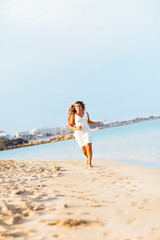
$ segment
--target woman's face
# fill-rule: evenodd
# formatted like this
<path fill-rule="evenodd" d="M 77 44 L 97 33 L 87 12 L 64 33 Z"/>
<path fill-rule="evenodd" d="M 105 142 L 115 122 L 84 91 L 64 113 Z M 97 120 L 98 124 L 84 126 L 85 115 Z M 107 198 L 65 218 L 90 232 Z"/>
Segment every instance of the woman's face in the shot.
<path fill-rule="evenodd" d="M 82 105 L 79 103 L 78 102 L 75 106 L 76 113 L 77 112 L 78 112 L 82 110 Z"/>

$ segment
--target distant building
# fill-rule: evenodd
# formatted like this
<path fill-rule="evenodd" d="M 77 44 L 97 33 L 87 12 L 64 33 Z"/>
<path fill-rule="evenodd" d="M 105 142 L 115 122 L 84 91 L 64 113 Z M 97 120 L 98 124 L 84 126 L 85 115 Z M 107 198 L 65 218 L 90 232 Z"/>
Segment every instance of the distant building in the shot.
<path fill-rule="evenodd" d="M 40 138 L 44 137 L 44 130 L 42 129 L 34 129 L 32 130 L 31 131 L 32 135 L 36 137 L 40 137 Z"/>
<path fill-rule="evenodd" d="M 32 136 L 36 137 L 37 138 L 43 138 L 52 136 L 63 135 L 69 134 L 72 131 L 67 127 L 69 126 L 65 125 L 63 126 L 51 128 L 48 128 L 34 129 L 31 131 Z"/>
<path fill-rule="evenodd" d="M 4 131 L 0 131 L 0 138 L 11 139 L 11 136 L 10 135 L 5 133 Z"/>
<path fill-rule="evenodd" d="M 0 131 L 0 138 L 5 138 L 7 134 L 3 131 Z"/>
<path fill-rule="evenodd" d="M 18 131 L 20 132 L 16 132 L 16 138 L 28 138 L 31 133 L 28 131 Z"/>
<path fill-rule="evenodd" d="M 52 136 L 55 136 L 60 134 L 60 128 L 58 127 L 54 127 L 56 128 L 52 128 L 53 133 Z"/>
<path fill-rule="evenodd" d="M 73 131 L 69 129 L 68 125 L 63 125 L 65 126 L 61 126 L 59 130 L 60 134 L 61 135 L 65 135 L 70 133 L 73 132 Z"/>

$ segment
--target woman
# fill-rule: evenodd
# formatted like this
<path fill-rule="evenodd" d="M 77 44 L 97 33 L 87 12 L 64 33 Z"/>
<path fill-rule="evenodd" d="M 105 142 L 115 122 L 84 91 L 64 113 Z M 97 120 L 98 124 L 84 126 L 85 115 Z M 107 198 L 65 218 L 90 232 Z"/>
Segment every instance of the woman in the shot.
<path fill-rule="evenodd" d="M 74 134 L 77 141 L 82 150 L 83 154 L 87 157 L 87 166 L 88 164 L 91 168 L 92 167 L 92 163 L 91 165 L 92 159 L 92 140 L 91 131 L 89 125 L 98 125 L 102 122 L 94 122 L 90 120 L 88 112 L 85 112 L 85 105 L 83 101 L 76 101 L 75 103 L 71 104 L 68 110 L 68 124 L 70 129 L 73 130 L 74 130 Z"/>

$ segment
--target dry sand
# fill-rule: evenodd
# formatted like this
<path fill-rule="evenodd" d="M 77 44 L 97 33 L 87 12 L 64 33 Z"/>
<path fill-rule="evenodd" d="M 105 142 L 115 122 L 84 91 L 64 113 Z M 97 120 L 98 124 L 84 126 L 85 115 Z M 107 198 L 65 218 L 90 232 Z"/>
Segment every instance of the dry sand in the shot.
<path fill-rule="evenodd" d="M 60 239 L 67 240 L 140 240 L 160 240 L 160 170 L 153 169 L 149 169 L 135 165 L 120 162 L 96 160 L 93 168 L 86 168 L 84 162 L 79 160 L 70 161 L 0 161 L 0 240 L 22 239 L 43 240 Z"/>

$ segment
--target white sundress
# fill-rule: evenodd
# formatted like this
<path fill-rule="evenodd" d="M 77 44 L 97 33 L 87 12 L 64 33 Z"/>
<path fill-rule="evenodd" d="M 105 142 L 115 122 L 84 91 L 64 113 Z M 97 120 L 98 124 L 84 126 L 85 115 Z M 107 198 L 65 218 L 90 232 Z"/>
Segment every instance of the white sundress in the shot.
<path fill-rule="evenodd" d="M 81 117 L 76 114 L 75 115 L 75 125 L 76 127 L 81 126 L 82 126 L 81 130 L 76 130 L 74 131 L 74 135 L 80 147 L 82 147 L 86 145 L 88 143 L 92 143 L 92 136 L 90 128 L 88 122 L 88 117 L 86 112 L 84 112 L 84 116 L 82 117 Z"/>

